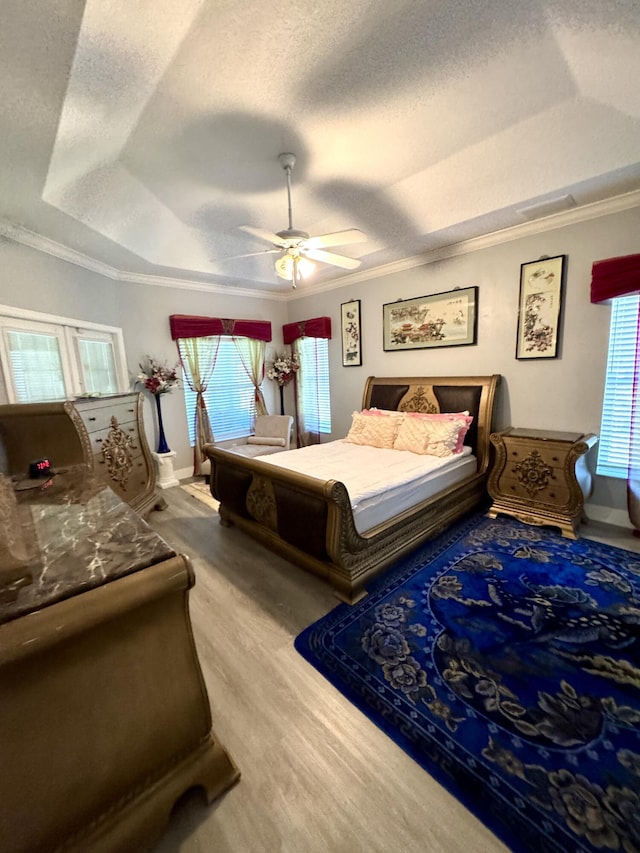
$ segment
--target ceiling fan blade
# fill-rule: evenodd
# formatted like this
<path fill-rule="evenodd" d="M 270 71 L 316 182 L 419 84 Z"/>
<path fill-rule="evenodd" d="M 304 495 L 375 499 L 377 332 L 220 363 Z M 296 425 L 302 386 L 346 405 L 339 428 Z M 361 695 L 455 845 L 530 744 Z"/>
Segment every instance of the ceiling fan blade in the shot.
<path fill-rule="evenodd" d="M 358 229 L 349 229 L 347 230 L 311 237 L 305 241 L 305 246 L 314 249 L 366 241 L 368 236 Z"/>
<path fill-rule="evenodd" d="M 262 240 L 264 240 L 276 246 L 283 247 L 285 246 L 285 242 L 282 237 L 275 233 L 264 229 L 246 225 L 238 227 L 243 231 Z"/>
<path fill-rule="evenodd" d="M 257 256 L 272 254 L 281 252 L 281 248 L 273 248 L 255 252 L 233 256 L 221 258 L 212 258 L 211 260 L 214 262 L 224 262 L 247 258 Z"/>
<path fill-rule="evenodd" d="M 361 262 L 360 260 L 328 252 L 318 249 L 308 249 L 306 244 L 302 252 L 308 258 L 346 269 L 355 269 L 360 266 Z"/>

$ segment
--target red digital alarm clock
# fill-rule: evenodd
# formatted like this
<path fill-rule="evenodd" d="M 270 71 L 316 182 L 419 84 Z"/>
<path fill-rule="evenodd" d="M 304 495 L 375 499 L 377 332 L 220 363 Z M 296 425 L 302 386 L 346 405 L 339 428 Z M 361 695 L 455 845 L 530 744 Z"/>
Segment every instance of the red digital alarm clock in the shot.
<path fill-rule="evenodd" d="M 34 479 L 50 477 L 53 472 L 51 460 L 47 457 L 42 458 L 34 461 L 29 464 L 29 478 Z"/>

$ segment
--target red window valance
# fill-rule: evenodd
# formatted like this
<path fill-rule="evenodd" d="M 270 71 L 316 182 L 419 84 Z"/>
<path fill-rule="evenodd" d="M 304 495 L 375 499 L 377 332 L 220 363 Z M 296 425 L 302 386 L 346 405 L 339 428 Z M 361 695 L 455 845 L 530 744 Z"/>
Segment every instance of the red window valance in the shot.
<path fill-rule="evenodd" d="M 591 303 L 598 303 L 613 298 L 640 292 L 640 253 L 593 262 L 592 268 L 591 295 Z"/>
<path fill-rule="evenodd" d="M 331 317 L 320 317 L 316 318 L 287 324 L 283 325 L 283 340 L 284 344 L 290 344 L 295 340 L 302 337 L 331 338 Z"/>
<path fill-rule="evenodd" d="M 217 318 L 185 315 L 170 315 L 169 319 L 172 339 L 201 337 L 225 335 L 251 338 L 268 342 L 272 340 L 271 323 L 267 321 Z"/>

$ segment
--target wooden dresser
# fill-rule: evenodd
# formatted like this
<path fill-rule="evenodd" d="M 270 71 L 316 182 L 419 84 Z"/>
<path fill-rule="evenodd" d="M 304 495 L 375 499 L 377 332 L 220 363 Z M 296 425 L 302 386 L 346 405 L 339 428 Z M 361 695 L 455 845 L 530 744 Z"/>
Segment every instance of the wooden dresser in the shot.
<path fill-rule="evenodd" d="M 488 515 L 494 517 L 501 513 L 513 516 L 526 523 L 558 526 L 566 537 L 577 538 L 577 528 L 583 518 L 584 502 L 591 492 L 592 478 L 586 462 L 586 454 L 598 441 L 596 435 L 520 428 L 510 428 L 491 434 L 490 439 L 496 450 L 496 457 L 490 471 L 487 487 L 493 503 Z"/>
<path fill-rule="evenodd" d="M 142 412 L 143 396 L 137 392 L 106 397 L 80 398 L 73 401 L 0 406 L 0 441 L 3 447 L 8 474 L 14 478 L 27 476 L 30 462 L 43 457 L 51 458 L 54 471 L 78 464 L 85 464 L 98 480 L 110 486 L 116 494 L 144 516 L 153 508 L 163 509 L 166 503 L 156 490 L 156 472 L 145 435 Z"/>

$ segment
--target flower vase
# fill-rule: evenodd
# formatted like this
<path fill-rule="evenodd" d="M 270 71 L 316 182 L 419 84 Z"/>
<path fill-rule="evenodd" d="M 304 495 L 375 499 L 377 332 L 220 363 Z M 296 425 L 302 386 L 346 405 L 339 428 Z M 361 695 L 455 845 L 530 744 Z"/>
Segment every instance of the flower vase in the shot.
<path fill-rule="evenodd" d="M 280 414 L 283 415 L 285 414 L 284 407 L 284 385 L 280 385 L 279 387 L 280 397 Z"/>
<path fill-rule="evenodd" d="M 156 393 L 155 398 L 157 411 L 158 425 L 158 446 L 157 453 L 169 453 L 170 449 L 167 444 L 166 438 L 164 432 L 161 407 L 161 395 Z"/>

